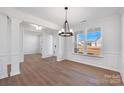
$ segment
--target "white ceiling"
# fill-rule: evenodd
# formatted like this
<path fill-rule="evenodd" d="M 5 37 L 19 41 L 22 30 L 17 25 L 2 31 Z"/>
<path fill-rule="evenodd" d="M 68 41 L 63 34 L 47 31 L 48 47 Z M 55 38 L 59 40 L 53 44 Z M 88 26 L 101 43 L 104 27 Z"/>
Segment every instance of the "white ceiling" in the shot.
<path fill-rule="evenodd" d="M 79 23 L 83 20 L 89 20 L 97 18 L 99 18 L 110 15 L 117 13 L 121 12 L 120 11 L 120 8 L 108 7 L 71 7 L 70 9 L 69 7 L 68 14 L 68 20 L 71 25 Z M 15 8 L 17 9 L 24 12 L 28 13 L 34 16 L 40 17 L 41 18 L 52 22 L 61 26 L 62 25 L 63 25 L 65 13 L 65 11 L 63 7 L 19 7 Z"/>
<path fill-rule="evenodd" d="M 49 28 L 39 25 L 27 22 L 23 22 L 21 23 L 25 31 L 29 31 L 33 32 L 40 33 L 45 30 L 45 31 L 49 32 L 47 31 L 56 31 Z M 42 27 L 42 29 L 41 30 L 37 30 L 35 26 L 32 25 L 36 25 Z"/>

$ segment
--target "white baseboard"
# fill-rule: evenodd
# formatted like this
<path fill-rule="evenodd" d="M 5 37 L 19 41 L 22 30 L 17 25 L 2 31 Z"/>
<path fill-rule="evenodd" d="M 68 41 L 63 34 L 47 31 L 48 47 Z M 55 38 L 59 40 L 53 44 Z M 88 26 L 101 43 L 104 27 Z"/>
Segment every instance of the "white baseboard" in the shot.
<path fill-rule="evenodd" d="M 2 79 L 8 77 L 7 68 L 7 63 L 10 63 L 6 61 L 8 60 L 6 60 L 7 57 L 4 58 L 2 58 L 2 62 L 0 62 L 0 79 Z"/>
<path fill-rule="evenodd" d="M 15 72 L 11 72 L 11 76 L 13 76 L 21 74 L 18 70 L 16 73 L 16 70 Z"/>
<path fill-rule="evenodd" d="M 58 62 L 61 61 L 65 60 L 63 59 L 57 59 Z"/>
<path fill-rule="evenodd" d="M 124 73 L 120 72 L 121 77 L 122 79 L 123 84 L 124 82 Z"/>
<path fill-rule="evenodd" d="M 122 63 L 120 69 L 120 74 L 123 82 L 124 84 L 124 56 L 123 54 L 121 61 Z"/>
<path fill-rule="evenodd" d="M 6 72 L 5 74 L 0 76 L 0 79 L 7 78 L 8 76 L 8 74 Z"/>
<path fill-rule="evenodd" d="M 54 56 L 55 55 L 44 55 L 46 56 L 42 55 L 42 58 L 46 58 Z"/>

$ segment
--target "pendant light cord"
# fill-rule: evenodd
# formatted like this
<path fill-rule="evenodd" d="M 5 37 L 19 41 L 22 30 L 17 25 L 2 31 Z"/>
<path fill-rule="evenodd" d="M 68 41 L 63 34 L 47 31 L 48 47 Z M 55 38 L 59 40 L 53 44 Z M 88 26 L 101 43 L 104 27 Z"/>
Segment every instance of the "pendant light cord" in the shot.
<path fill-rule="evenodd" d="M 67 20 L 67 13 L 68 7 L 65 7 L 65 20 Z"/>

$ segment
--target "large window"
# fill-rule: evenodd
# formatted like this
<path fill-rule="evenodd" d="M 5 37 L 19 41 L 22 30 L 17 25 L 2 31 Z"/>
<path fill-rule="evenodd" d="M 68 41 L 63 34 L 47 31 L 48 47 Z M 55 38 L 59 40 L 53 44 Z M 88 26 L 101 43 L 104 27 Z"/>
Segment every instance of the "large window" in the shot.
<path fill-rule="evenodd" d="M 102 43 L 102 36 L 101 29 L 99 28 L 96 28 L 92 29 L 87 30 L 87 32 L 86 33 L 88 34 L 84 34 L 83 32 L 79 32 L 75 33 L 75 50 L 74 48 L 75 51 L 74 52 L 76 53 L 90 55 L 100 56 L 101 55 Z"/>

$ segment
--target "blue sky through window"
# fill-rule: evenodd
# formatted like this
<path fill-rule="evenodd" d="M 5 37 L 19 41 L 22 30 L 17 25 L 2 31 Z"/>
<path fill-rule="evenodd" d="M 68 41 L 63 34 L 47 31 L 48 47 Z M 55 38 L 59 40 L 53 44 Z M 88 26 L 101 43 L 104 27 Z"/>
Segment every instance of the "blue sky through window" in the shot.
<path fill-rule="evenodd" d="M 87 40 L 90 41 L 95 41 L 99 38 L 101 37 L 101 32 L 89 32 L 87 35 Z"/>
<path fill-rule="evenodd" d="M 99 38 L 101 37 L 101 32 L 89 32 L 87 35 L 87 40 L 90 41 L 95 41 Z M 85 34 L 81 33 L 76 36 L 78 37 L 77 41 L 81 41 L 85 40 Z"/>
<path fill-rule="evenodd" d="M 78 41 L 86 40 L 85 39 L 85 35 L 83 33 L 79 33 L 81 34 L 78 34 Z"/>

